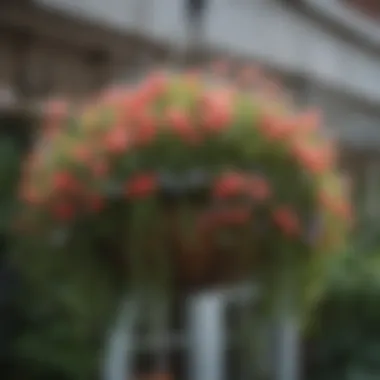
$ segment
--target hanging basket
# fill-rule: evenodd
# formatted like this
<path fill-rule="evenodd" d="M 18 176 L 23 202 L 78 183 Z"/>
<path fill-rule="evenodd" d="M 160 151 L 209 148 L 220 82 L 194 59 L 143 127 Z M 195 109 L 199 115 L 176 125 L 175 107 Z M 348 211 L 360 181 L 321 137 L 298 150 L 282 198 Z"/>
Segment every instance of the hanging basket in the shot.
<path fill-rule="evenodd" d="M 43 140 L 26 162 L 20 195 L 25 205 L 20 223 L 29 246 L 45 245 L 46 261 L 55 260 L 54 255 L 63 250 L 70 257 L 80 255 L 86 249 L 95 261 L 107 262 L 107 268 L 124 280 L 135 284 L 160 283 L 169 277 L 181 288 L 209 286 L 216 283 L 242 280 L 263 272 L 272 273 L 285 247 L 292 252 L 292 262 L 302 266 L 342 247 L 351 221 L 350 209 L 345 189 L 335 170 L 334 148 L 322 136 L 316 114 L 312 112 L 297 113 L 281 100 L 265 96 L 264 89 L 253 93 L 225 83 L 211 84 L 199 77 L 187 74 L 179 75 L 153 74 L 137 87 L 109 91 L 95 101 L 82 107 L 71 108 L 63 103 L 52 105 L 47 112 Z"/>

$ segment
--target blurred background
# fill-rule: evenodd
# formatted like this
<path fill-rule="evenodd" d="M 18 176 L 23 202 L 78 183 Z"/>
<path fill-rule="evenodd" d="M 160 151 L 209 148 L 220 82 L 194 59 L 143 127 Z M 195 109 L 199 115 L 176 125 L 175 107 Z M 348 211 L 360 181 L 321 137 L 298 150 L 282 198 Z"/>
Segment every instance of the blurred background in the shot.
<path fill-rule="evenodd" d="M 0 271 L 0 374 L 3 379 L 58 379 L 70 380 L 95 379 L 98 372 L 93 361 L 99 346 L 97 333 L 87 345 L 80 345 L 74 332 L 66 325 L 61 315 L 52 318 L 49 324 L 39 317 L 42 307 L 32 300 L 6 261 L 9 253 L 8 222 L 13 212 L 19 164 L 35 138 L 39 104 L 46 99 L 56 97 L 83 100 L 109 85 L 133 82 L 151 68 L 158 65 L 175 69 L 202 65 L 215 59 L 225 58 L 242 67 L 258 63 L 272 76 L 280 81 L 300 106 L 311 105 L 323 110 L 326 132 L 339 142 L 341 153 L 341 167 L 350 180 L 359 220 L 351 245 L 352 249 L 339 269 L 332 272 L 322 304 L 315 313 L 313 327 L 302 339 L 302 378 L 313 380 L 357 380 L 380 379 L 380 76 L 380 0 L 57 0 L 1 0 L 0 5 L 0 249 L 2 260 Z M 174 376 L 213 380 L 245 378 L 239 371 L 239 353 L 228 337 L 241 307 L 233 289 L 201 295 L 183 306 L 171 338 L 174 361 L 178 365 Z M 141 361 L 145 362 L 143 352 L 149 351 L 149 341 L 141 349 Z M 186 342 L 189 330 L 194 338 Z M 236 290 L 244 301 L 244 291 Z"/>

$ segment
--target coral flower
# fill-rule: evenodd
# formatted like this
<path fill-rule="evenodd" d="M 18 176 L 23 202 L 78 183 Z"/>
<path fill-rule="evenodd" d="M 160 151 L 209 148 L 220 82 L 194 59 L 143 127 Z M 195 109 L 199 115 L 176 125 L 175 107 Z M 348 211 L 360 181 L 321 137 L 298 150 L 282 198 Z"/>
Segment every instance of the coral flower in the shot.
<path fill-rule="evenodd" d="M 75 209 L 73 205 L 71 203 L 62 201 L 55 204 L 53 205 L 52 210 L 54 217 L 60 221 L 67 221 L 72 220 L 75 215 Z"/>
<path fill-rule="evenodd" d="M 146 145 L 152 142 L 156 135 L 156 122 L 153 116 L 146 112 L 143 112 L 136 121 L 138 124 L 138 128 L 136 129 L 134 138 L 137 145 Z"/>
<path fill-rule="evenodd" d="M 78 190 L 79 189 L 79 185 L 76 179 L 71 173 L 63 171 L 64 172 L 58 172 L 53 175 L 52 179 L 52 183 L 54 191 L 63 192 L 74 192 Z"/>
<path fill-rule="evenodd" d="M 221 130 L 222 130 L 229 125 L 230 119 L 230 113 L 227 108 L 223 109 L 224 108 L 220 108 L 218 109 L 209 109 L 203 116 L 203 121 L 205 129 L 211 132 L 217 132 Z"/>
<path fill-rule="evenodd" d="M 248 180 L 248 182 L 247 186 L 249 194 L 254 200 L 259 201 L 263 201 L 267 199 L 271 196 L 271 190 L 268 183 L 264 178 L 258 177 L 253 177 Z"/>
<path fill-rule="evenodd" d="M 203 109 L 201 117 L 205 130 L 212 132 L 218 132 L 222 130 L 230 125 L 233 113 L 232 106 L 232 93 L 229 91 L 217 91 L 219 92 L 214 92 L 207 95 L 203 98 Z"/>
<path fill-rule="evenodd" d="M 131 94 L 127 110 L 132 122 L 148 109 L 153 97 L 150 87 L 145 83 L 139 87 L 136 91 Z"/>
<path fill-rule="evenodd" d="M 276 209 L 273 213 L 273 218 L 274 222 L 284 233 L 286 235 L 290 237 L 294 237 L 300 233 L 300 223 L 298 218 L 295 212 L 291 208 L 283 206 Z"/>
<path fill-rule="evenodd" d="M 119 154 L 125 152 L 127 148 L 128 148 L 130 144 L 130 140 L 128 136 L 127 132 L 124 127 L 118 126 L 112 129 L 108 133 L 105 138 L 105 144 L 108 150 L 112 153 Z"/>
<path fill-rule="evenodd" d="M 188 116 L 183 110 L 175 108 L 170 108 L 167 113 L 167 119 L 169 124 L 176 134 L 178 134 L 185 142 L 196 143 L 199 141 L 199 137 L 196 132 Z"/>
<path fill-rule="evenodd" d="M 147 197 L 151 195 L 156 191 L 157 187 L 157 179 L 155 174 L 148 173 L 144 174 L 137 175 L 133 178 L 127 182 L 125 189 L 126 196 L 133 198 L 143 198 Z"/>
<path fill-rule="evenodd" d="M 299 141 L 294 143 L 293 148 L 293 153 L 295 157 L 303 167 L 312 173 L 317 174 L 321 174 L 330 167 L 331 163 L 331 156 L 330 152 L 322 148 L 318 147 L 308 146 L 306 142 Z"/>
<path fill-rule="evenodd" d="M 241 175 L 237 173 L 229 173 L 224 175 L 215 183 L 214 190 L 214 196 L 217 198 L 225 198 L 240 195 L 246 188 L 246 182 L 245 178 Z"/>
<path fill-rule="evenodd" d="M 293 121 L 287 118 L 281 117 L 277 115 L 266 113 L 264 113 L 261 118 L 259 123 L 259 127 L 263 134 L 270 140 L 278 141 L 291 136 L 295 129 Z"/>

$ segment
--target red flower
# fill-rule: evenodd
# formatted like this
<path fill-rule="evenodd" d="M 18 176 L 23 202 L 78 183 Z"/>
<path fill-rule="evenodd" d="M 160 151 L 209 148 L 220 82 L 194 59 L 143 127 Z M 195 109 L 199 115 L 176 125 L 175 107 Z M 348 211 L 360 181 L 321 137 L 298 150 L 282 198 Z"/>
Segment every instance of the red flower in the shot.
<path fill-rule="evenodd" d="M 301 165 L 306 169 L 315 174 L 319 174 L 330 168 L 332 157 L 331 152 L 325 149 L 318 147 L 308 146 L 306 142 L 299 141 L 294 144 L 293 149 L 293 153 Z"/>
<path fill-rule="evenodd" d="M 136 131 L 135 140 L 136 138 L 136 143 L 139 145 L 145 145 L 150 143 L 154 140 L 156 133 L 156 123 L 152 115 L 150 115 L 146 112 L 144 112 L 137 118 L 138 127 Z"/>
<path fill-rule="evenodd" d="M 52 211 L 55 218 L 59 220 L 60 221 L 67 221 L 72 220 L 75 215 L 75 209 L 73 205 L 71 203 L 62 201 L 53 205 Z"/>
<path fill-rule="evenodd" d="M 106 135 L 105 142 L 106 146 L 110 152 L 117 154 L 119 154 L 125 152 L 127 148 L 128 148 L 130 144 L 130 140 L 126 131 L 125 128 L 119 126 L 114 128 Z"/>
<path fill-rule="evenodd" d="M 222 176 L 216 183 L 214 189 L 214 196 L 218 198 L 223 198 L 235 196 L 239 195 L 242 191 L 246 189 L 246 182 L 245 178 L 241 175 L 237 173 L 229 173 Z"/>
<path fill-rule="evenodd" d="M 147 197 L 153 194 L 157 188 L 157 179 L 155 174 L 148 173 L 150 174 L 144 174 L 136 175 L 135 177 L 128 181 L 127 185 L 125 190 L 126 196 L 133 198 L 142 198 Z"/>
<path fill-rule="evenodd" d="M 108 172 L 108 166 L 106 162 L 102 160 L 100 160 L 93 163 L 91 168 L 94 176 L 97 178 L 101 178 L 105 176 Z"/>
<path fill-rule="evenodd" d="M 89 205 L 90 210 L 94 212 L 99 212 L 104 208 L 105 204 L 104 198 L 102 196 L 95 194 L 94 194 L 90 196 Z"/>
<path fill-rule="evenodd" d="M 178 135 L 186 142 L 195 143 L 199 141 L 199 137 L 196 132 L 187 114 L 183 110 L 174 108 L 168 110 L 167 117 L 169 124 Z"/>
<path fill-rule="evenodd" d="M 214 132 L 218 132 L 230 125 L 232 116 L 232 93 L 228 91 L 223 92 L 218 92 L 206 95 L 203 101 L 203 105 L 202 122 L 203 126 L 207 131 Z"/>
<path fill-rule="evenodd" d="M 63 192 L 74 192 L 78 190 L 79 189 L 79 185 L 76 179 L 71 173 L 67 172 L 63 171 L 65 172 L 58 172 L 53 175 L 52 182 L 53 187 L 54 191 Z"/>
<path fill-rule="evenodd" d="M 142 86 L 136 90 L 130 98 L 129 104 L 127 108 L 130 118 L 132 122 L 139 118 L 139 114 L 140 115 L 147 110 L 148 106 L 151 101 L 152 96 L 147 89 Z"/>
<path fill-rule="evenodd" d="M 230 119 L 230 113 L 226 110 L 228 109 L 210 109 L 210 110 L 206 112 L 203 116 L 203 121 L 205 129 L 211 132 L 217 132 L 223 129 L 228 126 Z"/>
<path fill-rule="evenodd" d="M 263 114 L 259 123 L 259 127 L 262 132 L 268 139 L 277 141 L 291 136 L 295 129 L 295 125 L 293 121 L 289 119 L 281 118 L 278 115 L 268 114 Z"/>
<path fill-rule="evenodd" d="M 147 81 L 145 90 L 147 93 L 149 98 L 152 99 L 160 95 L 164 92 L 167 87 L 168 79 L 167 81 L 167 76 L 163 73 L 158 72 L 158 73 L 153 74 Z"/>
<path fill-rule="evenodd" d="M 250 195 L 254 200 L 259 201 L 263 201 L 269 198 L 271 194 L 271 190 L 268 183 L 264 178 L 257 177 L 253 177 L 248 180 L 248 191 Z"/>
<path fill-rule="evenodd" d="M 294 211 L 288 207 L 284 206 L 276 209 L 273 213 L 273 219 L 275 223 L 287 236 L 294 237 L 300 233 L 300 224 L 299 219 Z"/>

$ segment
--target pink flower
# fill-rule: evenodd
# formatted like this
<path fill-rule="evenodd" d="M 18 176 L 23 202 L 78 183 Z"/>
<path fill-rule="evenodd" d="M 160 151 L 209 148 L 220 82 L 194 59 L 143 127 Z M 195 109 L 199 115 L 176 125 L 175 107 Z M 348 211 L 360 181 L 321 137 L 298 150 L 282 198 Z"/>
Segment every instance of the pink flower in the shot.
<path fill-rule="evenodd" d="M 293 237 L 299 235 L 301 229 L 300 224 L 298 217 L 294 211 L 290 207 L 282 206 L 273 211 L 273 219 L 275 224 L 281 229 L 283 233 L 289 237 Z"/>
<path fill-rule="evenodd" d="M 194 128 L 190 120 L 188 115 L 181 109 L 176 108 L 172 108 L 168 110 L 167 115 L 168 122 L 170 126 L 176 134 L 180 136 L 185 142 L 196 143 L 199 141 L 199 137 Z"/>
<path fill-rule="evenodd" d="M 214 196 L 218 198 L 224 198 L 236 196 L 242 193 L 246 188 L 246 183 L 245 178 L 241 175 L 237 173 L 231 172 L 233 173 L 228 173 L 223 175 L 215 184 L 214 189 Z"/>
<path fill-rule="evenodd" d="M 151 195 L 156 191 L 157 187 L 157 179 L 155 174 L 149 173 L 137 175 L 127 182 L 125 189 L 125 193 L 127 197 L 134 198 L 143 198 L 147 197 Z"/>
<path fill-rule="evenodd" d="M 127 132 L 124 127 L 118 126 L 112 129 L 108 133 L 105 138 L 105 144 L 108 149 L 111 153 L 119 154 L 125 152 L 130 145 L 130 140 L 128 136 Z"/>

